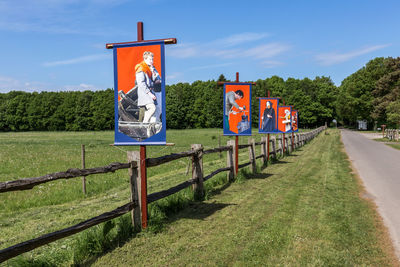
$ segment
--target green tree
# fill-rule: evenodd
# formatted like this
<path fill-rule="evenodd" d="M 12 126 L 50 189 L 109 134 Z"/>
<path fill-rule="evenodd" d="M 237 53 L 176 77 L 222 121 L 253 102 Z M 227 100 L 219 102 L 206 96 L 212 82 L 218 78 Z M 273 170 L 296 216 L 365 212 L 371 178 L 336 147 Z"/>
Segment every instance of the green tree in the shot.
<path fill-rule="evenodd" d="M 379 124 L 388 122 L 391 123 L 396 116 L 391 110 L 396 110 L 396 102 L 400 101 L 400 57 L 394 58 L 389 57 L 384 60 L 384 65 L 386 72 L 376 83 L 376 85 L 372 93 L 374 97 L 373 106 L 374 107 L 371 113 L 371 117 L 375 120 L 379 122 Z"/>

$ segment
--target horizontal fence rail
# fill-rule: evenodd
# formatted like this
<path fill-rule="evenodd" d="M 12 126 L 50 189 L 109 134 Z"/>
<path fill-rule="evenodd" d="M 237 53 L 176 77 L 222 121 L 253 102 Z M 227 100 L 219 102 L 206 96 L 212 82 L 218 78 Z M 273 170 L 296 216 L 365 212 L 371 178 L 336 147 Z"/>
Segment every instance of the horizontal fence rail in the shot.
<path fill-rule="evenodd" d="M 140 190 L 140 172 L 142 171 L 138 162 L 139 158 L 138 151 L 128 152 L 128 163 L 112 163 L 106 166 L 87 169 L 70 169 L 65 172 L 58 172 L 39 177 L 27 178 L 0 183 L 0 193 L 11 191 L 32 189 L 36 185 L 61 179 L 67 179 L 96 174 L 107 173 L 122 169 L 128 169 L 131 186 L 131 198 L 130 202 L 112 211 L 107 212 L 70 227 L 29 240 L 4 249 L 0 250 L 0 263 L 24 253 L 62 238 L 67 237 L 104 222 L 123 215 L 129 212 L 132 212 L 132 223 L 136 229 L 140 228 L 140 211 L 141 207 Z M 236 175 L 234 165 L 236 156 L 234 152 L 234 147 L 235 143 L 232 139 L 227 146 L 204 150 L 202 145 L 192 145 L 192 150 L 184 152 L 176 153 L 155 158 L 145 158 L 147 167 L 153 167 L 182 158 L 187 157 L 192 157 L 192 179 L 183 182 L 171 188 L 147 195 L 147 203 L 151 203 L 174 194 L 188 187 L 192 186 L 194 193 L 201 196 L 204 195 L 204 189 L 203 182 L 222 172 L 228 171 L 228 180 L 231 181 Z M 279 151 L 280 155 L 291 152 L 290 147 L 295 148 L 301 147 L 327 128 L 323 126 L 306 133 L 297 133 L 284 138 L 280 136 L 271 138 L 268 142 L 264 136 L 260 142 L 255 142 L 253 138 L 249 138 L 249 143 L 238 145 L 238 149 L 243 149 L 247 148 L 249 151 L 249 162 L 238 164 L 238 169 L 251 165 L 253 173 L 255 172 L 256 160 L 262 158 L 264 165 L 271 154 L 276 159 Z M 206 176 L 203 175 L 203 165 L 202 160 L 203 156 L 207 154 L 224 152 L 227 151 L 227 166 L 216 170 Z M 255 156 L 255 145 L 261 145 L 261 155 Z M 136 160 L 133 160 L 129 153 L 135 154 Z M 271 144 L 271 152 L 269 148 Z"/>
<path fill-rule="evenodd" d="M 62 179 L 67 179 L 90 175 L 93 174 L 99 174 L 103 173 L 114 172 L 120 169 L 126 169 L 130 167 L 130 163 L 111 163 L 110 165 L 88 169 L 68 169 L 67 171 L 48 174 L 44 176 L 39 177 L 27 178 L 11 181 L 3 182 L 0 183 L 0 193 L 9 191 L 26 190 L 31 189 L 35 186 L 40 184 L 57 180 Z"/>
<path fill-rule="evenodd" d="M 32 250 L 36 248 L 50 243 L 65 237 L 67 237 L 99 224 L 110 220 L 118 217 L 130 211 L 135 207 L 135 203 L 129 203 L 112 211 L 104 213 L 98 216 L 75 225 L 52 233 L 46 234 L 40 237 L 26 241 L 2 250 L 0 250 L 0 263 L 11 258 Z"/>

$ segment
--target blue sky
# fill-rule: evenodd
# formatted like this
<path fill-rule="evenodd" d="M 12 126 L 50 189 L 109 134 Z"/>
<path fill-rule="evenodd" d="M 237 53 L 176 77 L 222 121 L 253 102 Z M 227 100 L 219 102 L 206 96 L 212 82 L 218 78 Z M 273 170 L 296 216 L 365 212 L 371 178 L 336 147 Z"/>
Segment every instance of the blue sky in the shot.
<path fill-rule="evenodd" d="M 223 73 L 228 79 L 235 80 L 235 73 L 240 72 L 240 81 L 252 81 L 277 75 L 284 78 L 292 77 L 301 79 L 305 77 L 329 76 L 338 86 L 345 77 L 356 71 L 374 57 L 399 57 L 400 37 L 398 33 L 400 24 L 400 1 L 350 1 L 217 1 L 131 0 L 0 0 L 0 93 L 14 90 L 33 91 L 100 90 L 113 87 L 113 70 L 112 51 L 105 49 L 105 43 L 135 41 L 137 22 L 144 22 L 144 39 L 154 39 L 174 37 L 178 39 L 178 45 L 166 45 L 166 84 L 216 79 Z"/>

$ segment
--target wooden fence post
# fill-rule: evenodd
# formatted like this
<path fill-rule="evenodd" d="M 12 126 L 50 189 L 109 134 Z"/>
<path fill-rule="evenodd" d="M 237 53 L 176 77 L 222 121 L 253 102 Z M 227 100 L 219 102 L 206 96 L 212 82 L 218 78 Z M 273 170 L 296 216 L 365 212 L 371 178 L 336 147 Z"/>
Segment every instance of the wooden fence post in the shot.
<path fill-rule="evenodd" d="M 290 154 L 289 153 L 287 146 L 288 144 L 287 138 L 288 137 L 284 136 L 283 144 L 284 148 L 284 153 L 285 151 L 284 155 Z"/>
<path fill-rule="evenodd" d="M 203 174 L 203 159 L 202 161 L 203 153 L 203 146 L 200 144 L 192 144 L 191 147 L 192 150 L 197 152 L 196 154 L 192 156 L 192 178 L 195 182 L 192 186 L 196 200 L 201 200 L 204 196 Z"/>
<path fill-rule="evenodd" d="M 266 137 L 264 136 L 262 136 L 261 139 L 261 154 L 263 155 L 262 160 L 263 158 L 263 165 L 266 165 L 268 160 L 268 152 L 266 148 L 267 148 L 267 142 L 268 142 Z"/>
<path fill-rule="evenodd" d="M 129 169 L 130 190 L 131 192 L 131 202 L 135 203 L 135 208 L 131 212 L 132 223 L 135 230 L 140 231 L 142 227 L 141 212 L 142 208 L 141 197 L 139 197 L 141 194 L 141 183 L 140 168 L 137 166 L 140 166 L 139 160 L 140 160 L 140 151 L 128 151 L 127 153 L 128 161 L 131 165 Z"/>
<path fill-rule="evenodd" d="M 283 156 L 283 148 L 282 137 L 280 136 L 277 137 L 278 143 L 278 150 L 280 150 L 280 155 Z"/>
<path fill-rule="evenodd" d="M 276 149 L 276 139 L 274 135 L 271 139 L 272 145 L 272 151 L 274 155 L 275 160 L 277 158 Z"/>
<path fill-rule="evenodd" d="M 251 168 L 252 173 L 256 173 L 256 168 L 255 151 L 255 143 L 254 138 L 250 138 L 248 139 L 249 149 L 249 157 L 251 164 L 252 167 Z"/>
<path fill-rule="evenodd" d="M 297 147 L 297 134 L 293 134 L 293 143 L 294 151 Z"/>
<path fill-rule="evenodd" d="M 237 144 L 236 140 L 235 138 L 233 145 L 233 153 L 234 167 L 235 171 L 234 172 L 234 176 L 237 177 L 238 173 L 238 165 L 237 167 L 238 161 L 239 153 L 236 153 L 237 150 L 238 152 L 238 146 L 237 148 L 238 142 Z"/>
<path fill-rule="evenodd" d="M 82 165 L 82 169 L 85 169 L 85 145 L 83 144 L 81 144 L 81 151 Z M 84 194 L 86 195 L 86 176 L 82 176 L 82 189 Z"/>
<path fill-rule="evenodd" d="M 227 146 L 229 146 L 233 149 L 228 150 L 227 153 L 227 167 L 229 167 L 231 168 L 227 175 L 227 178 L 229 182 L 233 181 L 236 175 L 235 174 L 235 168 L 234 163 L 235 165 L 234 155 L 234 151 L 235 141 L 233 140 L 228 140 L 227 142 Z"/>

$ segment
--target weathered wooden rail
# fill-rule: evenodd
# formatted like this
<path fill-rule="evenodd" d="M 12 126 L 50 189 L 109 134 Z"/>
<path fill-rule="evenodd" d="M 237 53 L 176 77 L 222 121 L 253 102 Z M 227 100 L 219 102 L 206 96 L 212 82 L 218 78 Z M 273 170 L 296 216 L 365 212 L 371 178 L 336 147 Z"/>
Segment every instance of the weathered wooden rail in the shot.
<path fill-rule="evenodd" d="M 37 185 L 61 179 L 68 179 L 96 174 L 107 173 L 122 169 L 128 169 L 130 183 L 131 195 L 130 201 L 126 204 L 109 212 L 104 213 L 73 226 L 26 241 L 4 249 L 0 250 L 0 263 L 26 252 L 55 241 L 72 235 L 94 226 L 125 214 L 131 212 L 133 226 L 140 231 L 141 225 L 141 210 L 142 206 L 141 199 L 141 184 L 140 173 L 146 170 L 141 170 L 138 161 L 141 160 L 139 151 L 128 151 L 128 163 L 112 163 L 106 166 L 87 169 L 68 169 L 67 171 L 54 173 L 38 177 L 27 178 L 4 182 L 0 182 L 0 193 L 12 191 L 31 189 Z M 204 196 L 204 189 L 203 182 L 222 172 L 228 171 L 227 178 L 230 182 L 236 177 L 235 168 L 235 140 L 229 140 L 226 146 L 205 150 L 201 145 L 197 144 L 193 145 L 190 151 L 175 153 L 155 158 L 145 158 L 147 167 L 152 167 L 157 166 L 185 157 L 192 157 L 192 178 L 168 189 L 147 195 L 147 204 L 151 203 L 176 193 L 188 187 L 192 186 L 195 196 L 200 197 Z M 312 139 L 327 127 L 320 127 L 309 132 L 296 134 L 287 136 L 283 139 L 281 136 L 273 137 L 269 140 L 272 150 L 267 149 L 269 146 L 267 139 L 263 136 L 260 142 L 255 142 L 253 138 L 249 138 L 248 144 L 240 144 L 237 149 L 248 149 L 249 153 L 249 161 L 238 165 L 238 169 L 251 165 L 252 172 L 256 172 L 256 160 L 261 158 L 264 165 L 271 154 L 277 160 L 278 154 L 283 155 L 291 152 L 291 148 L 299 148 Z M 203 156 L 208 154 L 224 152 L 227 151 L 227 166 L 216 170 L 204 177 L 203 168 Z M 255 145 L 261 145 L 261 155 L 255 156 Z"/>

